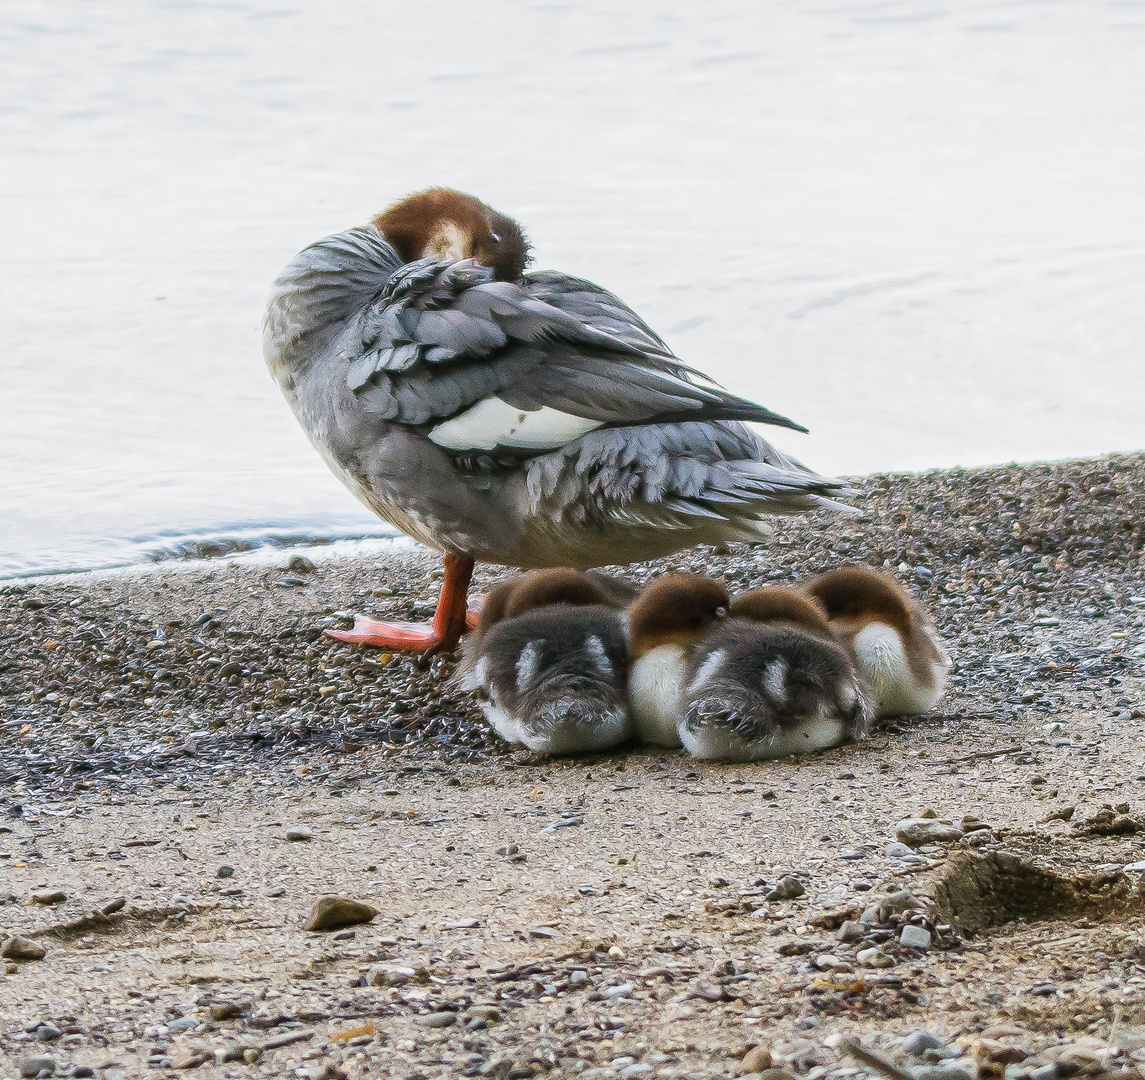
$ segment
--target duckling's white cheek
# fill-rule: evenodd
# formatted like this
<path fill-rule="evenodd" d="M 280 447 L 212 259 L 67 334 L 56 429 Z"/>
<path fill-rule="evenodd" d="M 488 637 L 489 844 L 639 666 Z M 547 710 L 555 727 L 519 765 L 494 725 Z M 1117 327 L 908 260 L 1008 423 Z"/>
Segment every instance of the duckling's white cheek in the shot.
<path fill-rule="evenodd" d="M 677 725 L 682 716 L 682 709 L 685 668 L 685 654 L 682 647 L 674 645 L 664 645 L 652 650 L 634 662 L 629 681 L 629 695 L 638 734 L 644 741 L 672 747 L 681 745 Z"/>
<path fill-rule="evenodd" d="M 523 744 L 524 739 L 520 723 L 512 715 L 499 705 L 494 702 L 482 704 L 482 706 L 487 722 L 505 740 L 512 743 Z"/>
<path fill-rule="evenodd" d="M 460 684 L 463 689 L 471 691 L 482 690 L 488 690 L 488 658 L 483 656 L 478 661 L 471 670 L 463 675 Z"/>

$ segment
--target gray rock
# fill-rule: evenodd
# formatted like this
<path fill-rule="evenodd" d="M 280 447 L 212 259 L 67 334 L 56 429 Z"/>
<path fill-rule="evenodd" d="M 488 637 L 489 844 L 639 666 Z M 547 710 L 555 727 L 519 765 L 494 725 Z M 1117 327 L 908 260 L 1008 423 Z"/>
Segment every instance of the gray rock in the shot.
<path fill-rule="evenodd" d="M 840 926 L 835 935 L 837 940 L 844 943 L 853 943 L 862 939 L 865 933 L 863 925 L 858 920 L 847 920 Z"/>
<path fill-rule="evenodd" d="M 776 886 L 766 894 L 766 899 L 770 901 L 781 901 L 795 899 L 805 894 L 805 886 L 798 878 L 788 875 L 780 879 Z"/>
<path fill-rule="evenodd" d="M 294 842 L 305 842 L 311 840 L 313 836 L 313 831 L 310 827 L 303 825 L 291 827 L 287 829 L 285 835 L 286 840 Z"/>
<path fill-rule="evenodd" d="M 62 1034 L 61 1030 L 49 1022 L 41 1025 L 35 1030 L 36 1041 L 42 1043 L 50 1043 L 59 1040 Z"/>
<path fill-rule="evenodd" d="M 655 1071 L 654 1067 L 648 1064 L 638 1062 L 626 1066 L 620 1069 L 619 1075 L 623 1078 L 627 1078 L 651 1075 Z"/>
<path fill-rule="evenodd" d="M 885 851 L 886 856 L 894 858 L 902 858 L 912 856 L 913 852 L 911 848 L 902 842 L 894 841 L 887 844 Z"/>
<path fill-rule="evenodd" d="M 378 913 L 377 909 L 365 903 L 349 898 L 331 895 L 322 897 L 316 902 L 307 916 L 304 928 L 312 932 L 321 932 L 370 922 Z"/>
<path fill-rule="evenodd" d="M 67 898 L 66 893 L 61 890 L 44 889 L 31 892 L 31 898 L 35 904 L 48 906 L 58 904 L 64 902 Z"/>
<path fill-rule="evenodd" d="M 948 843 L 959 840 L 963 834 L 961 828 L 950 823 L 928 818 L 910 818 L 899 821 L 896 826 L 896 836 L 899 842 L 914 848 L 927 844 Z"/>
<path fill-rule="evenodd" d="M 634 990 L 634 985 L 630 982 L 625 982 L 618 985 L 605 988 L 601 991 L 602 995 L 605 999 L 630 996 Z"/>
<path fill-rule="evenodd" d="M 416 972 L 414 968 L 388 963 L 381 963 L 371 966 L 367 971 L 365 977 L 368 986 L 399 986 L 409 982 L 415 978 Z"/>
<path fill-rule="evenodd" d="M 911 924 L 907 924 L 902 927 L 899 941 L 904 946 L 924 950 L 929 949 L 931 942 L 931 935 L 929 931 L 922 927 Z"/>
<path fill-rule="evenodd" d="M 228 865 L 220 865 L 216 871 L 216 877 L 223 879 L 232 877 L 234 873 L 234 868 Z"/>
<path fill-rule="evenodd" d="M 18 1066 L 20 1076 L 26 1078 L 36 1077 L 42 1074 L 54 1075 L 57 1063 L 53 1057 L 46 1055 L 36 1055 L 20 1059 Z"/>
<path fill-rule="evenodd" d="M 426 1027 L 433 1028 L 445 1028 L 453 1025 L 457 1022 L 457 1017 L 455 1013 L 446 1011 L 429 1014 L 421 1018 L 422 1022 Z"/>
<path fill-rule="evenodd" d="M 587 972 L 581 969 L 574 969 L 569 976 L 569 985 L 572 987 L 581 987 L 587 984 L 589 980 Z"/>
<path fill-rule="evenodd" d="M 950 1063 L 952 1064 L 928 1065 L 914 1066 L 910 1071 L 915 1080 L 974 1080 L 969 1069 L 962 1065 Z"/>
<path fill-rule="evenodd" d="M 925 1051 L 933 1049 L 945 1049 L 945 1044 L 943 1040 L 929 1032 L 919 1029 L 903 1039 L 902 1045 L 904 1052 L 913 1057 L 921 1057 Z"/>

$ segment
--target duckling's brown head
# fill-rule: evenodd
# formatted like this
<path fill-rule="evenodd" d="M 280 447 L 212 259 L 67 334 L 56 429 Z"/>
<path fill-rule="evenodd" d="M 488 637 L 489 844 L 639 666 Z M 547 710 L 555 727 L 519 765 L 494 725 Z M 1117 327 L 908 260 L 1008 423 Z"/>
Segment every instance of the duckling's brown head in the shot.
<path fill-rule="evenodd" d="M 919 614 L 915 603 L 903 587 L 894 579 L 864 567 L 851 565 L 829 572 L 814 580 L 807 588 L 807 594 L 821 604 L 830 620 L 837 623 L 861 625 L 873 621 L 883 622 L 893 627 L 902 634 L 908 634 L 919 622 Z"/>
<path fill-rule="evenodd" d="M 698 575 L 680 574 L 666 576 L 649 585 L 629 608 L 629 647 L 633 657 L 638 657 L 664 644 L 691 645 L 718 619 L 727 614 L 729 603 L 726 587 L 719 581 Z"/>
<path fill-rule="evenodd" d="M 516 617 L 535 609 L 556 605 L 582 606 L 604 604 L 608 601 L 601 589 L 585 574 L 571 568 L 558 568 L 528 573 L 501 584 L 491 591 L 483 608 L 478 632 L 483 633 L 500 620 Z"/>
<path fill-rule="evenodd" d="M 447 188 L 432 188 L 409 196 L 395 203 L 372 221 L 406 263 L 430 257 L 446 261 L 474 258 L 494 270 L 497 280 L 514 281 L 520 278 L 529 260 L 529 245 L 518 223 L 470 195 Z"/>
<path fill-rule="evenodd" d="M 823 609 L 818 602 L 790 588 L 780 587 L 770 587 L 751 591 L 738 598 L 730 607 L 729 612 L 731 616 L 763 623 L 785 622 L 795 624 L 826 638 L 833 637 Z"/>

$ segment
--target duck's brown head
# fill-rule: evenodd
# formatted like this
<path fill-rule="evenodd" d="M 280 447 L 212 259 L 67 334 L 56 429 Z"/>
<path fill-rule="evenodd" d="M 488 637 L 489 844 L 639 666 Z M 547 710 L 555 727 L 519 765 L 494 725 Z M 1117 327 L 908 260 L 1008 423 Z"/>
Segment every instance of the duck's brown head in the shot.
<path fill-rule="evenodd" d="M 779 587 L 770 587 L 751 591 L 738 598 L 730 607 L 729 612 L 731 616 L 763 623 L 787 622 L 797 625 L 829 639 L 833 636 L 823 609 L 818 602 L 791 588 Z"/>
<path fill-rule="evenodd" d="M 608 603 L 604 593 L 587 575 L 570 567 L 531 572 L 496 586 L 490 593 L 482 610 L 478 633 L 482 634 L 497 622 L 522 615 L 534 609 L 556 605 L 584 606 Z"/>
<path fill-rule="evenodd" d="M 446 261 L 474 258 L 494 270 L 497 280 L 514 281 L 520 278 L 529 260 L 529 245 L 518 223 L 470 195 L 447 188 L 432 188 L 409 196 L 393 205 L 374 219 L 374 223 L 406 263 L 431 257 Z"/>
<path fill-rule="evenodd" d="M 726 587 L 719 581 L 698 575 L 680 574 L 663 577 L 649 585 L 629 608 L 629 649 L 634 657 L 639 657 L 664 644 L 691 645 L 720 618 L 727 614 L 729 603 Z"/>

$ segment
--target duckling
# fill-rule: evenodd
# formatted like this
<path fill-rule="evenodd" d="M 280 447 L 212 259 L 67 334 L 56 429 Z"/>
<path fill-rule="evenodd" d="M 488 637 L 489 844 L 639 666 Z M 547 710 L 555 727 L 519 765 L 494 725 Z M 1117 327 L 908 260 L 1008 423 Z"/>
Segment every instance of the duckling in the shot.
<path fill-rule="evenodd" d="M 491 590 L 476 628 L 464 643 L 461 685 L 486 697 L 482 707 L 491 726 L 506 740 L 550 755 L 602 750 L 626 739 L 633 733 L 624 697 L 628 668 L 623 615 L 601 587 L 585 574 L 567 567 L 525 574 Z"/>
<path fill-rule="evenodd" d="M 859 566 L 846 566 L 817 578 L 807 587 L 807 594 L 823 605 L 833 631 L 853 653 L 861 677 L 874 702 L 876 714 L 881 717 L 923 713 L 934 707 L 944 691 L 950 666 L 949 656 L 920 607 L 899 583 L 888 576 Z"/>
<path fill-rule="evenodd" d="M 873 714 L 848 653 L 835 638 L 822 611 L 811 601 L 790 588 L 766 588 L 746 594 L 731 606 L 728 619 L 711 628 L 695 646 L 687 664 L 684 715 L 678 730 L 684 746 L 694 755 L 708 759 L 751 761 L 827 748 L 864 735 Z"/>
<path fill-rule="evenodd" d="M 683 695 L 686 667 L 690 649 L 716 621 L 727 614 L 729 599 L 725 585 L 713 579 L 697 575 L 679 574 L 662 578 L 649 585 L 628 609 L 628 648 L 632 663 L 628 695 L 637 732 L 643 741 L 669 747 L 679 747 L 681 743 L 677 728 L 683 714 Z"/>

